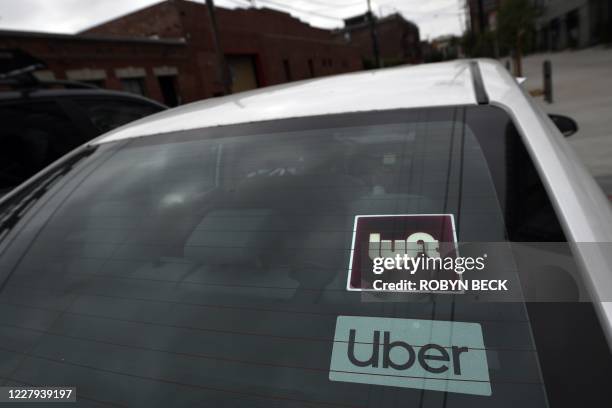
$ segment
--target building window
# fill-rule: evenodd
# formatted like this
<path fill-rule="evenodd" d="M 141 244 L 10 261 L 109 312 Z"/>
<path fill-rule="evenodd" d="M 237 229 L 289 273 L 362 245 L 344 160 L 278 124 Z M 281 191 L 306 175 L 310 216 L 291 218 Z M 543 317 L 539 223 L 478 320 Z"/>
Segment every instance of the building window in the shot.
<path fill-rule="evenodd" d="M 103 88 L 105 84 L 106 75 L 106 71 L 104 69 L 90 68 L 83 68 L 79 69 L 66 70 L 65 74 L 66 78 L 71 81 L 74 81 L 86 83 L 99 87 Z"/>
<path fill-rule="evenodd" d="M 286 79 L 287 81 L 291 81 L 292 79 L 291 69 L 290 64 L 288 59 L 284 59 L 283 61 L 283 65 Z"/>
<path fill-rule="evenodd" d="M 256 56 L 247 54 L 245 55 L 230 55 L 225 57 L 231 74 L 231 89 L 232 93 L 240 92 L 256 88 L 260 86 L 260 82 L 258 78 L 257 71 Z"/>
<path fill-rule="evenodd" d="M 158 76 L 158 80 L 159 84 L 162 94 L 163 100 L 165 104 L 172 107 L 176 106 L 180 103 L 180 99 L 177 90 L 176 80 L 176 76 L 170 75 L 164 75 L 162 76 Z"/>
<path fill-rule="evenodd" d="M 315 77 L 314 64 L 312 59 L 309 59 L 308 61 L 308 65 L 309 73 L 311 78 Z"/>
<path fill-rule="evenodd" d="M 136 94 L 142 95 L 146 95 L 146 91 L 144 82 L 144 78 L 122 78 L 121 81 L 122 87 L 124 91 Z"/>

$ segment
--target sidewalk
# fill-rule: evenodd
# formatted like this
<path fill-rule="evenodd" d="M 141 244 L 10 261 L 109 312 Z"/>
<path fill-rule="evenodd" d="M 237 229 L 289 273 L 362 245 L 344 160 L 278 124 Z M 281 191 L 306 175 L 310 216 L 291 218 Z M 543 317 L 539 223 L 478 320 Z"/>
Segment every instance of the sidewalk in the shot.
<path fill-rule="evenodd" d="M 523 75 L 528 78 L 524 86 L 529 90 L 542 88 L 542 62 L 548 58 L 552 63 L 553 75 L 553 104 L 544 103 L 543 97 L 535 98 L 546 112 L 568 115 L 577 121 L 580 131 L 567 140 L 607 194 L 612 195 L 612 48 L 595 47 L 583 50 L 531 55 L 523 60 Z"/>

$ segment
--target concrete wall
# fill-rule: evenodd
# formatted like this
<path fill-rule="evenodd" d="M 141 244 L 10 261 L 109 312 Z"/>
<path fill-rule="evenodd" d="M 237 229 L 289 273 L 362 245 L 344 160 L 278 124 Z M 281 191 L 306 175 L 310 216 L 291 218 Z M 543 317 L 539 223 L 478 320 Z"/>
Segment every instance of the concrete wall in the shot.
<path fill-rule="evenodd" d="M 591 40 L 590 32 L 591 28 L 590 25 L 589 4 L 588 0 L 548 0 L 536 2 L 543 8 L 543 15 L 538 19 L 537 26 L 539 30 L 547 26 L 550 27 L 550 23 L 557 18 L 559 22 L 559 36 L 556 42 L 549 29 L 548 36 L 548 41 L 552 49 L 562 49 L 570 46 L 572 41 L 568 38 L 567 27 L 567 14 L 576 9 L 578 13 L 578 18 L 577 47 L 585 47 L 589 45 Z"/>

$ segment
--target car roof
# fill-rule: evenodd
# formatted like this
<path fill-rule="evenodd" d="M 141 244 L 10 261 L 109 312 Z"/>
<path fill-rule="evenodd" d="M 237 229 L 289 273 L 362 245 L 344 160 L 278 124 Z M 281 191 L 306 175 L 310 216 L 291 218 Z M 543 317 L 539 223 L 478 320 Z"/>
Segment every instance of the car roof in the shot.
<path fill-rule="evenodd" d="M 96 143 L 101 143 L 134 137 L 207 127 L 290 118 L 406 108 L 430 107 L 477 104 L 477 98 L 468 59 L 448 62 L 380 69 L 319 78 L 279 85 L 193 103 L 148 117 L 108 133 Z"/>
<path fill-rule="evenodd" d="M 86 88 L 88 89 L 41 89 L 27 90 L 5 91 L 0 92 L 0 102 L 13 101 L 18 101 L 35 98 L 50 98 L 73 97 L 104 97 L 130 99 L 140 101 L 151 104 L 157 105 L 161 108 L 165 108 L 165 106 L 157 102 L 142 96 L 125 92 L 102 89 Z"/>

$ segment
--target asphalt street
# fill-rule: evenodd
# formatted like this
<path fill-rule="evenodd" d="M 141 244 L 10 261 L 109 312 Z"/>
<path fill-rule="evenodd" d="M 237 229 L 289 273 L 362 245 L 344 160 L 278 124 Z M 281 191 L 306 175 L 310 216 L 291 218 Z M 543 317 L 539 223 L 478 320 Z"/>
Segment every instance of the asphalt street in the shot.
<path fill-rule="evenodd" d="M 548 58 L 552 63 L 553 73 L 553 104 L 547 104 L 541 96 L 535 98 L 547 112 L 567 115 L 575 119 L 579 126 L 579 132 L 568 138 L 568 142 L 608 195 L 612 197 L 612 49 L 600 46 L 583 50 L 531 55 L 525 58 L 523 68 L 523 75 L 527 77 L 525 85 L 528 90 L 542 88 L 543 79 L 542 62 Z"/>

